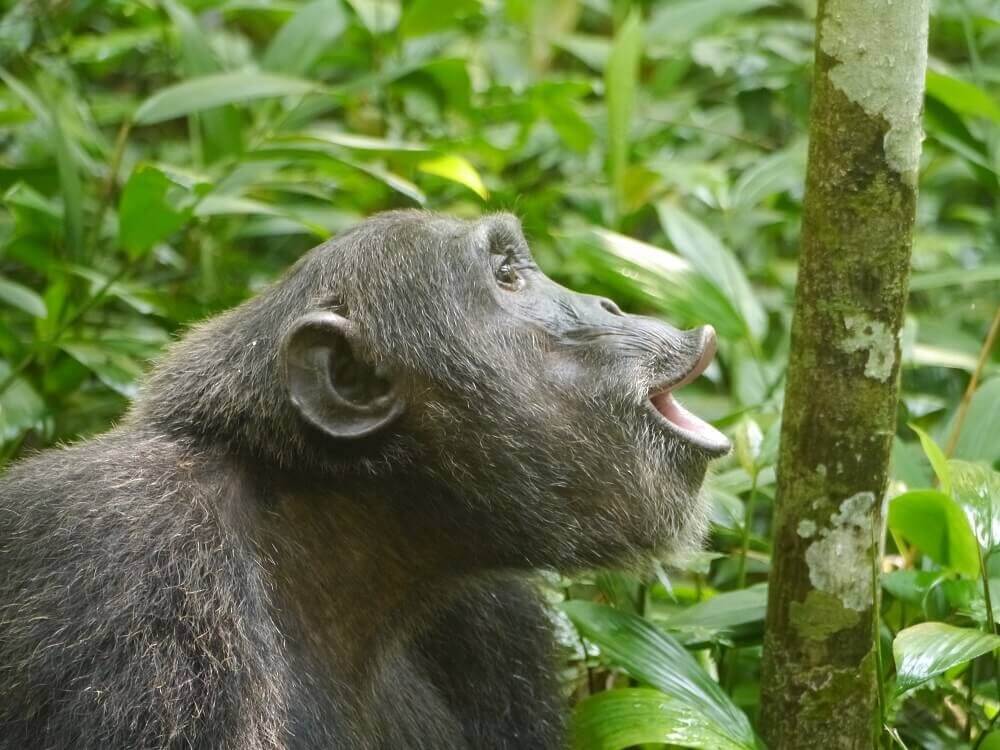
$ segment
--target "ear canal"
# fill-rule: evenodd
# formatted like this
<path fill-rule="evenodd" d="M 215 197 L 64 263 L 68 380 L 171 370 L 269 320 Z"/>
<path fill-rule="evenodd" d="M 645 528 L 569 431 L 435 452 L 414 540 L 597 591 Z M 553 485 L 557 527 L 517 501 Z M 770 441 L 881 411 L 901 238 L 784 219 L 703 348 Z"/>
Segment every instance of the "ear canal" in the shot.
<path fill-rule="evenodd" d="M 348 440 L 369 436 L 384 430 L 403 413 L 405 405 L 392 383 L 388 381 L 371 365 L 357 358 L 351 345 L 352 323 L 337 313 L 320 311 L 307 314 L 296 321 L 283 340 L 281 353 L 286 388 L 292 403 L 306 421 L 331 437 Z"/>

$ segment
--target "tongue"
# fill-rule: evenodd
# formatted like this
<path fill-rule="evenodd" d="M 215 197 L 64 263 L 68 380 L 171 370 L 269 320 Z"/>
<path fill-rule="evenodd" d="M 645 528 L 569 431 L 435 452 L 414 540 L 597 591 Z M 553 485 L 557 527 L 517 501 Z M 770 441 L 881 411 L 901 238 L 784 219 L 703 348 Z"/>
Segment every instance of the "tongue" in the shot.
<path fill-rule="evenodd" d="M 708 447 L 727 451 L 729 444 L 728 438 L 714 427 L 682 407 L 673 397 L 670 391 L 655 395 L 651 399 L 653 405 L 662 416 L 673 425 L 696 441 Z"/>

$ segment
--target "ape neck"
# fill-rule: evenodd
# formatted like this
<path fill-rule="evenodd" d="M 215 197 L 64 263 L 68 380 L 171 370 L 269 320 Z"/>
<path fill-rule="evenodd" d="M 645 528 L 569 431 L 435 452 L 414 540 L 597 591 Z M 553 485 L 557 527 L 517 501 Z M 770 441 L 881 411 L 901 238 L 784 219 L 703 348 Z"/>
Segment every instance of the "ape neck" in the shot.
<path fill-rule="evenodd" d="M 322 672 L 313 677 L 328 680 L 333 688 L 346 689 L 345 700 L 361 697 L 386 664 L 398 656 L 435 610 L 477 573 L 468 556 L 467 543 L 455 544 L 455 532 L 430 520 L 435 514 L 423 512 L 424 497 L 401 498 L 374 492 L 367 482 L 363 492 L 302 491 L 301 487 L 276 488 L 273 504 L 262 515 L 260 546 L 271 569 L 274 604 L 293 650 L 298 650 L 303 669 Z"/>

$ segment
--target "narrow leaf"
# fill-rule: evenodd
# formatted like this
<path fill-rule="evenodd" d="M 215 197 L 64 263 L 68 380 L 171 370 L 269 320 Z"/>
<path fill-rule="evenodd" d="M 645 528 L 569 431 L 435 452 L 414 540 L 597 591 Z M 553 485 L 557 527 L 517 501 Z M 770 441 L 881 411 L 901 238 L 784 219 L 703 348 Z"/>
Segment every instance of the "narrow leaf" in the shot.
<path fill-rule="evenodd" d="M 319 84 L 302 79 L 263 73 L 243 72 L 235 72 L 208 75 L 195 78 L 165 88 L 154 94 L 139 106 L 135 114 L 135 123 L 148 125 L 219 106 L 262 98 L 301 95 L 320 88 Z"/>
<path fill-rule="evenodd" d="M 348 16 L 340 0 L 315 0 L 304 5 L 276 34 L 267 48 L 262 61 L 263 67 L 274 72 L 295 75 L 305 74 L 347 27 Z"/>
<path fill-rule="evenodd" d="M 632 117 L 638 80 L 639 66 L 642 50 L 641 17 L 638 6 L 632 8 L 616 35 L 611 49 L 605 74 L 605 84 L 608 115 L 608 168 L 612 185 L 616 214 L 619 218 L 624 209 L 626 198 L 625 178 L 628 162 Z"/>
<path fill-rule="evenodd" d="M 704 225 L 678 206 L 667 202 L 661 202 L 656 206 L 661 224 L 679 253 L 687 259 L 695 269 L 716 286 L 738 308 L 749 334 L 758 340 L 765 334 L 767 326 L 767 316 L 735 255 Z"/>
<path fill-rule="evenodd" d="M 0 277 L 0 300 L 35 317 L 43 319 L 47 317 L 47 309 L 43 299 L 34 291 L 16 282 Z"/>
<path fill-rule="evenodd" d="M 913 424 L 907 425 L 917 434 L 924 452 L 938 479 L 942 492 L 951 496 L 951 477 L 947 459 L 932 438 L 924 431 Z"/>
<path fill-rule="evenodd" d="M 449 154 L 440 157 L 424 161 L 419 164 L 419 169 L 423 172 L 441 177 L 463 185 L 471 190 L 484 200 L 488 199 L 488 192 L 479 174 L 470 162 L 460 155 Z"/>

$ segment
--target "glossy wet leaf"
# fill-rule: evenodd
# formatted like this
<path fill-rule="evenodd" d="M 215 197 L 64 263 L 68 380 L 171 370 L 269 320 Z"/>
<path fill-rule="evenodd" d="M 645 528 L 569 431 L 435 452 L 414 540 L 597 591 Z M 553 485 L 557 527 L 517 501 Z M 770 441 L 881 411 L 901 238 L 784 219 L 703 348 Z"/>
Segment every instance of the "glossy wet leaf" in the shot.
<path fill-rule="evenodd" d="M 638 680 L 663 691 L 686 710 L 702 715 L 706 720 L 719 727 L 723 735 L 738 746 L 753 747 L 754 735 L 747 718 L 721 688 L 674 638 L 659 630 L 647 620 L 620 612 L 609 607 L 583 601 L 571 601 L 564 604 L 564 609 L 583 636 L 597 644 L 606 658 Z"/>
<path fill-rule="evenodd" d="M 953 496 L 965 509 L 977 538 L 984 550 L 991 550 L 1000 545 L 1000 473 L 984 463 L 974 463 L 952 459 L 948 463 L 953 485 Z"/>
<path fill-rule="evenodd" d="M 755 744 L 733 741 L 725 726 L 721 726 L 700 712 L 660 691 L 648 688 L 626 688 L 602 692 L 589 697 L 576 706 L 572 720 L 572 749 L 577 750 L 622 750 L 646 743 L 661 743 L 705 750 L 753 750 Z"/>
<path fill-rule="evenodd" d="M 944 672 L 952 667 L 994 650 L 1000 647 L 1000 637 L 970 628 L 961 628 L 939 622 L 928 622 L 912 626 L 899 632 L 893 642 L 893 654 L 897 668 L 896 695 L 901 694 Z"/>

